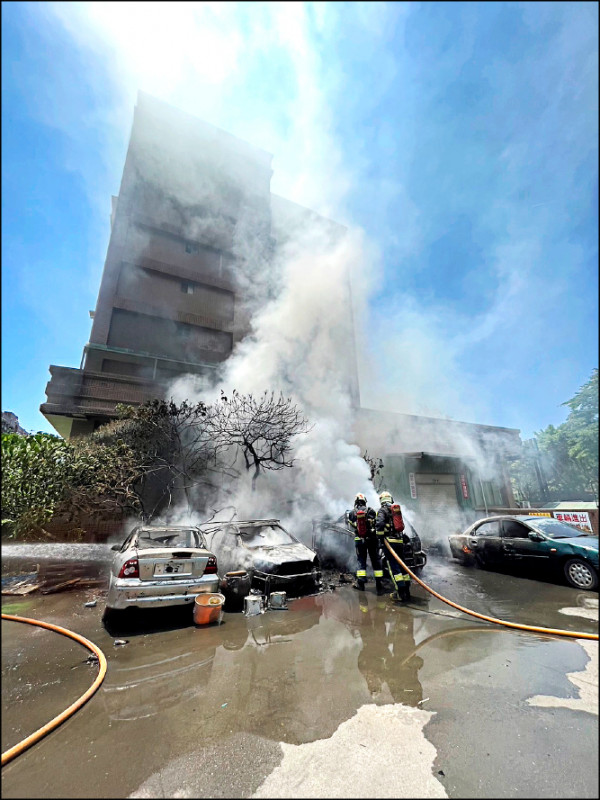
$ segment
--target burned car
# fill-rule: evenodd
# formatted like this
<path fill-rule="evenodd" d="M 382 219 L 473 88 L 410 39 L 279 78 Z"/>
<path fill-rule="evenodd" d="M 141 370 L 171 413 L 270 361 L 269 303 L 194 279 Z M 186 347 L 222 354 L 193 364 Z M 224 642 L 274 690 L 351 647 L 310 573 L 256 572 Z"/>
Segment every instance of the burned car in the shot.
<path fill-rule="evenodd" d="M 354 540 L 355 535 L 348 525 L 348 510 L 342 515 L 336 519 L 328 518 L 313 519 L 313 531 L 312 546 L 319 555 L 323 566 L 332 567 L 349 572 L 354 572 L 356 568 L 356 556 Z M 406 562 L 418 575 L 427 562 L 427 555 L 423 549 L 420 537 L 409 521 L 405 519 L 405 529 L 404 533 L 407 544 L 407 555 L 410 560 Z M 385 562 L 387 556 L 387 550 L 383 550 L 382 554 Z"/>
<path fill-rule="evenodd" d="M 462 534 L 450 536 L 449 541 L 452 557 L 465 565 L 476 564 L 483 567 L 519 566 L 528 571 L 545 567 L 557 572 L 561 572 L 571 586 L 581 590 L 597 590 L 599 561 L 598 538 L 558 520 L 539 516 L 524 516 L 501 515 L 481 519 L 470 525 Z"/>
<path fill-rule="evenodd" d="M 289 597 L 318 592 L 321 588 L 321 571 L 318 555 L 284 529 L 278 519 L 256 519 L 214 523 L 205 523 L 199 526 L 211 551 L 217 555 L 223 580 L 220 588 L 227 597 L 236 578 L 248 574 L 247 591 L 257 589 L 266 594 L 276 590 L 285 591 Z"/>
<path fill-rule="evenodd" d="M 193 603 L 197 594 L 207 592 L 217 592 L 219 587 L 217 560 L 213 552 L 208 550 L 202 532 L 196 527 L 172 526 L 161 527 L 141 526 L 134 529 L 121 545 L 113 545 L 115 554 L 112 560 L 109 586 L 106 603 L 107 612 L 126 609 L 178 605 Z"/>

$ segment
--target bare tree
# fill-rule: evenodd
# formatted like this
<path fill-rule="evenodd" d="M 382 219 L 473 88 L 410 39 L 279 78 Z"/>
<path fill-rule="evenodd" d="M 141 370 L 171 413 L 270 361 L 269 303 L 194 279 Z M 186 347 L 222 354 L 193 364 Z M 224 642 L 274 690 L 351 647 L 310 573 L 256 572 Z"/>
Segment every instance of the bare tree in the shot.
<path fill-rule="evenodd" d="M 235 447 L 241 451 L 247 471 L 253 470 L 252 486 L 255 490 L 257 479 L 263 470 L 278 470 L 293 466 L 292 443 L 294 437 L 309 432 L 312 428 L 299 409 L 290 398 L 284 398 L 283 393 L 276 397 L 274 392 L 265 392 L 257 399 L 252 394 L 244 395 L 238 393 L 234 390 L 229 399 L 222 391 L 220 400 L 215 405 L 216 412 L 211 418 L 209 426 L 213 425 L 213 440 L 218 443 L 218 449 Z"/>
<path fill-rule="evenodd" d="M 381 490 L 383 481 L 382 471 L 384 467 L 383 461 L 379 458 L 370 457 L 367 450 L 365 451 L 362 457 L 370 468 L 370 479 L 378 493 Z"/>

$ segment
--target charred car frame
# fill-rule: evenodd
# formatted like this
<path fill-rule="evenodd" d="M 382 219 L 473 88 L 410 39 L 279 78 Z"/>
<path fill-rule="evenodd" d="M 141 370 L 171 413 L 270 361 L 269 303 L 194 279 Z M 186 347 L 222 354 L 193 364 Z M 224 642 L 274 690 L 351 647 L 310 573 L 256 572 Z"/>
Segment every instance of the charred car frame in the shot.
<path fill-rule="evenodd" d="M 276 590 L 283 590 L 290 596 L 299 596 L 320 591 L 322 587 L 320 562 L 316 553 L 297 539 L 283 527 L 278 519 L 271 518 L 213 523 L 205 523 L 199 526 L 211 551 L 215 553 L 219 561 L 220 573 L 225 576 L 222 590 L 226 593 L 228 579 L 246 571 L 249 577 L 249 588 L 257 589 L 266 594 Z"/>

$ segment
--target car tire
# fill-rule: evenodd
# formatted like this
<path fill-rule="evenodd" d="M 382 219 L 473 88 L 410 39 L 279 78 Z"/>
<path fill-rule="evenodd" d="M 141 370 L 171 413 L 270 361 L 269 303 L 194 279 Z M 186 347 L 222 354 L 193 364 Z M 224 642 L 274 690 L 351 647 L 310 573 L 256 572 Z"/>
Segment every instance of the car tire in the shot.
<path fill-rule="evenodd" d="M 579 558 L 573 558 L 565 562 L 564 567 L 564 572 L 567 582 L 572 586 L 580 590 L 595 590 L 598 586 L 598 575 L 595 569 L 585 561 Z"/>

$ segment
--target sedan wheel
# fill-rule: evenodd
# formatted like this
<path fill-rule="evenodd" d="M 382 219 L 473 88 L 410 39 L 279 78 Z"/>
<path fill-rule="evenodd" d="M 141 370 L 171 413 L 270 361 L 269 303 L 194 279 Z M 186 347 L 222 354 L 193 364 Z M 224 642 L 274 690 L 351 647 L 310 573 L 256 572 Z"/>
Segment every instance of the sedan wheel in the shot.
<path fill-rule="evenodd" d="M 571 559 L 564 565 L 564 570 L 567 581 L 576 588 L 586 590 L 592 590 L 597 588 L 598 582 L 598 576 L 594 569 L 581 559 Z"/>

